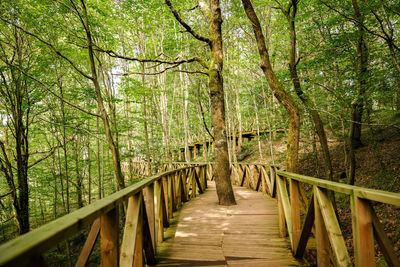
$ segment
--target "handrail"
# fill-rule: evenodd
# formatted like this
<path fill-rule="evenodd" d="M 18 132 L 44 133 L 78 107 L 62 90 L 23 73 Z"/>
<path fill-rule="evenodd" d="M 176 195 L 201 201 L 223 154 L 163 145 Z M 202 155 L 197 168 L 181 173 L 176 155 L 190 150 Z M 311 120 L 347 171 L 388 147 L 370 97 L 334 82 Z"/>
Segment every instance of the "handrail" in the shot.
<path fill-rule="evenodd" d="M 355 195 L 361 198 L 379 202 L 393 205 L 400 206 L 400 194 L 392 192 L 360 187 L 322 179 L 307 176 L 278 170 L 277 174 L 285 177 L 291 179 L 301 182 L 316 186 L 323 188 L 340 193 L 351 195 Z"/>
<path fill-rule="evenodd" d="M 58 243 L 77 233 L 93 222 L 92 228 L 76 266 L 84 266 L 93 248 L 96 239 L 100 231 L 101 242 L 105 241 L 106 246 L 101 248 L 101 261 L 116 266 L 118 262 L 122 265 L 135 261 L 135 265 L 140 265 L 142 254 L 144 249 L 146 258 L 149 263 L 155 262 L 156 246 L 157 242 L 162 242 L 163 236 L 163 228 L 168 226 L 168 220 L 173 217 L 173 212 L 184 202 L 196 196 L 196 194 L 204 192 L 207 186 L 208 171 L 209 165 L 199 165 L 192 167 L 186 167 L 164 172 L 145 179 L 135 184 L 53 221 L 0 246 L 0 266 L 35 265 L 42 265 L 44 261 L 42 254 Z M 118 209 L 124 203 L 126 210 L 126 220 L 123 240 L 121 246 L 121 253 L 119 253 L 118 234 Z M 142 244 L 136 249 L 138 242 Z M 134 230 L 131 228 L 136 225 Z"/>
<path fill-rule="evenodd" d="M 93 223 L 76 266 L 84 266 L 92 250 L 98 234 L 101 239 L 101 262 L 113 266 L 143 266 L 143 256 L 148 264 L 156 263 L 157 244 L 163 241 L 163 229 L 168 226 L 175 210 L 184 202 L 205 191 L 208 179 L 212 180 L 212 164 L 184 163 L 190 166 L 164 172 L 145 179 L 79 210 L 73 212 L 0 246 L 0 265 L 43 265 L 44 260 L 41 254 L 50 248 Z M 277 199 L 278 207 L 279 230 L 282 237 L 289 236 L 292 250 L 296 258 L 303 258 L 309 238 L 313 235 L 317 243 L 317 257 L 318 265 L 323 266 L 329 265 L 348 266 L 352 265 L 331 199 L 333 192 L 350 195 L 355 259 L 356 266 L 373 266 L 375 261 L 374 239 L 376 240 L 389 266 L 400 266 L 400 262 L 374 210 L 371 201 L 400 206 L 400 194 L 348 185 L 284 171 L 278 165 L 238 163 L 231 165 L 231 179 L 233 183 L 257 191 L 261 191 Z M 118 208 L 125 204 L 126 216 L 122 245 L 119 245 L 118 230 Z M 301 182 L 312 186 L 312 195 L 308 199 L 301 186 Z M 301 219 L 301 209 L 304 215 Z"/>
<path fill-rule="evenodd" d="M 332 264 L 336 266 L 348 266 L 352 265 L 332 202 L 332 192 L 342 193 L 350 196 L 351 206 L 355 261 L 355 266 L 375 266 L 375 253 L 374 240 L 376 240 L 389 266 L 400 266 L 400 261 L 397 257 L 380 221 L 373 208 L 371 201 L 400 206 L 400 194 L 350 185 L 283 171 L 276 166 L 267 166 L 259 164 L 231 164 L 231 178 L 233 183 L 266 193 L 278 200 L 279 227 L 281 236 L 289 236 L 294 257 L 302 258 L 306 249 L 307 243 L 311 235 L 315 237 L 317 245 L 317 261 L 319 266 L 327 266 Z M 308 200 L 300 184 L 301 183 L 313 186 L 312 195 Z M 303 220 L 299 215 L 303 209 Z"/>

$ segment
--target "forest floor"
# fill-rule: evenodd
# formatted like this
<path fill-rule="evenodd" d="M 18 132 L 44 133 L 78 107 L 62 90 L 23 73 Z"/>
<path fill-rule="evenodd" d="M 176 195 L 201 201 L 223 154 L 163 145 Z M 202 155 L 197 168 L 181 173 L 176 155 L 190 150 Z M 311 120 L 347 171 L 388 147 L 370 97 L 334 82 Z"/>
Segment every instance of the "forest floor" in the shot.
<path fill-rule="evenodd" d="M 364 187 L 400 193 L 400 129 L 393 127 L 369 128 L 365 127 L 362 140 L 364 145 L 356 150 L 356 185 Z M 322 178 L 325 176 L 325 169 L 323 165 L 323 159 L 318 146 L 313 145 L 313 140 L 301 140 L 300 148 L 299 173 L 310 176 Z M 374 203 L 374 208 L 383 225 L 388 236 L 394 246 L 395 251 L 400 258 L 400 207 L 389 205 Z M 347 196 L 340 194 L 336 194 L 336 198 L 341 227 L 351 256 L 353 252 L 352 230 L 350 200 Z M 343 183 L 349 183 L 346 177 L 345 160 L 345 152 L 343 142 L 338 142 L 331 139 L 329 145 L 334 173 L 334 177 Z M 267 163 L 271 162 L 271 155 L 265 156 L 263 160 L 259 160 L 259 148 L 256 140 L 253 140 L 246 145 L 246 143 L 238 156 L 238 160 L 250 162 L 263 161 Z M 286 147 L 285 140 L 282 139 L 274 142 L 275 163 L 284 164 L 284 159 Z M 377 262 L 379 266 L 385 266 L 383 258 L 376 245 L 377 253 Z M 267 140 L 263 140 L 262 145 L 262 151 L 269 154 L 270 149 Z"/>

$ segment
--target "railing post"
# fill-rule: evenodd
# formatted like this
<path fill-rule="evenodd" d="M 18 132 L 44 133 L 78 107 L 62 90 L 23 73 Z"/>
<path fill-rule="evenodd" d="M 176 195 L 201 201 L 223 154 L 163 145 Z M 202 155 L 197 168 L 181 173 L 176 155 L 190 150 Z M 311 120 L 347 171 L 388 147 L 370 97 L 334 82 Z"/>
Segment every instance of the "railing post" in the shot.
<path fill-rule="evenodd" d="M 270 191 L 271 197 L 275 197 L 275 192 L 277 191 L 276 188 L 276 170 L 274 166 L 271 166 L 270 169 Z"/>
<path fill-rule="evenodd" d="M 154 189 L 155 197 L 154 201 L 155 205 L 155 242 L 156 244 L 163 241 L 163 224 L 162 204 L 163 206 L 162 200 L 162 196 L 163 192 L 161 192 L 161 184 L 162 182 L 158 180 L 154 182 Z"/>
<path fill-rule="evenodd" d="M 171 215 L 169 211 L 169 202 L 168 185 L 168 176 L 163 176 L 162 179 L 162 192 L 164 195 L 164 202 L 166 209 L 166 217 L 168 218 L 168 222 L 171 217 Z"/>
<path fill-rule="evenodd" d="M 360 198 L 353 194 L 351 197 L 352 218 L 353 234 L 354 249 L 355 259 L 356 266 L 375 266 L 375 257 L 374 240 L 373 225 L 372 216 L 369 205 L 369 201 Z"/>
<path fill-rule="evenodd" d="M 277 189 L 278 210 L 278 215 L 279 229 L 280 235 L 281 237 L 285 237 L 287 236 L 287 232 L 285 218 L 285 214 L 284 210 L 282 197 L 279 189 L 278 191 Z M 276 175 L 276 173 L 273 174 Z M 277 180 L 277 177 L 276 178 Z"/>
<path fill-rule="evenodd" d="M 118 266 L 119 256 L 119 246 L 118 242 L 119 238 L 119 222 L 118 207 L 115 207 L 107 213 L 101 217 L 101 228 L 100 232 L 101 242 L 101 267 L 110 266 Z"/>
<path fill-rule="evenodd" d="M 297 247 L 297 245 L 300 235 L 301 231 L 300 212 L 299 188 L 299 182 L 292 179 L 289 180 L 290 186 L 291 210 L 292 216 L 292 234 L 293 232 L 292 247 L 293 249 Z"/>
<path fill-rule="evenodd" d="M 152 242 L 152 246 L 153 244 L 154 251 L 156 251 L 155 230 L 155 216 L 154 191 L 155 190 L 154 183 L 153 183 L 145 187 L 144 191 L 145 195 L 145 204 L 148 222 L 149 224 L 150 231 Z"/>
<path fill-rule="evenodd" d="M 315 218 L 316 234 L 317 256 L 317 262 L 318 266 L 330 266 L 329 247 L 330 247 L 328 234 L 326 228 L 321 211 L 321 207 L 318 202 L 318 198 L 316 196 L 316 192 L 317 188 L 318 187 L 314 186 L 314 198 Z"/>
<path fill-rule="evenodd" d="M 176 203 L 176 187 L 175 178 L 177 173 L 176 172 L 170 175 L 170 191 L 171 197 L 170 195 L 171 201 L 171 219 L 173 216 L 173 211 L 175 211 L 177 210 Z"/>

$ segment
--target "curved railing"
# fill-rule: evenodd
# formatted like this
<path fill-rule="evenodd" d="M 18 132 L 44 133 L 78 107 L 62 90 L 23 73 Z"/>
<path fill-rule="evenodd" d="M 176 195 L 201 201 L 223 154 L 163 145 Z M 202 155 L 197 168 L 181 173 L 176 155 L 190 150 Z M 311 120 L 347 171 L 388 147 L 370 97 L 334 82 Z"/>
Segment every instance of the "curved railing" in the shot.
<path fill-rule="evenodd" d="M 85 266 L 99 235 L 100 237 L 100 258 L 102 266 L 144 266 L 143 258 L 146 264 L 151 265 L 155 263 L 158 243 L 163 241 L 164 227 L 169 227 L 169 221 L 173 214 L 182 203 L 189 200 L 206 189 L 209 165 L 200 165 L 191 167 L 185 167 L 165 172 L 145 179 L 133 185 L 51 222 L 0 246 L 0 266 L 46 266 L 45 258 L 41 255 L 51 248 L 75 234 L 83 231 L 87 226 L 92 225 L 75 266 Z M 125 220 L 122 241 L 119 245 L 120 212 L 124 214 Z"/>
<path fill-rule="evenodd" d="M 174 211 L 184 202 L 203 192 L 207 186 L 207 179 L 212 179 L 212 164 L 188 163 L 189 166 L 165 172 L 145 179 L 140 182 L 34 230 L 5 244 L 0 247 L 0 265 L 17 266 L 26 265 L 41 266 L 45 264 L 42 254 L 57 244 L 92 224 L 91 229 L 75 266 L 84 266 L 92 252 L 96 239 L 100 236 L 101 265 L 118 266 L 136 266 L 151 265 L 155 263 L 157 252 L 157 244 L 163 241 L 164 227 L 168 227 Z M 400 266 L 400 262 L 387 235 L 373 208 L 372 201 L 400 207 L 400 194 L 348 185 L 283 171 L 281 167 L 264 164 L 253 164 L 239 163 L 231 165 L 231 180 L 235 184 L 265 193 L 277 199 L 278 205 L 280 235 L 289 237 L 293 254 L 299 258 L 303 258 L 310 236 L 316 239 L 317 259 L 319 266 L 348 266 L 352 264 L 331 199 L 333 191 L 350 196 L 355 262 L 355 266 L 375 266 L 375 239 L 389 266 Z M 119 211 L 124 207 L 126 216 L 122 242 L 119 245 Z M 303 191 L 302 184 L 311 188 L 307 194 Z M 170 167 L 177 167 L 173 163 Z"/>
<path fill-rule="evenodd" d="M 297 174 L 284 171 L 275 166 L 256 164 L 233 164 L 231 170 L 231 178 L 233 183 L 266 193 L 278 199 L 279 226 L 281 236 L 289 236 L 293 253 L 298 259 L 303 257 L 309 238 L 314 235 L 316 242 L 318 266 L 351 266 L 352 264 L 331 199 L 333 192 L 349 195 L 351 201 L 352 229 L 355 262 L 355 266 L 375 266 L 375 245 L 375 239 L 389 266 L 400 266 L 400 262 L 388 238 L 380 221 L 375 212 L 371 202 L 376 202 L 393 205 L 400 207 L 400 194 L 364 188 L 325 180 Z M 313 186 L 308 199 L 300 184 Z"/>

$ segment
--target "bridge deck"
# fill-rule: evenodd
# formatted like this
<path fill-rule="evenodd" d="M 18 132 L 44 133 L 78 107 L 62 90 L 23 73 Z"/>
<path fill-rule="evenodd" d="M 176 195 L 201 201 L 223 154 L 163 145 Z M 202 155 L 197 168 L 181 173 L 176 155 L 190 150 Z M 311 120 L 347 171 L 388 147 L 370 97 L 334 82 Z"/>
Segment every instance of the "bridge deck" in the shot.
<path fill-rule="evenodd" d="M 206 192 L 197 198 L 186 203 L 171 222 L 171 226 L 166 234 L 166 240 L 160 245 L 158 253 L 159 257 L 159 266 L 295 266 L 299 265 L 290 252 L 288 240 L 279 237 L 278 215 L 276 201 L 258 192 L 251 191 L 241 187 L 234 186 L 237 205 L 228 207 L 218 206 L 214 183 L 209 181 L 209 186 Z"/>

